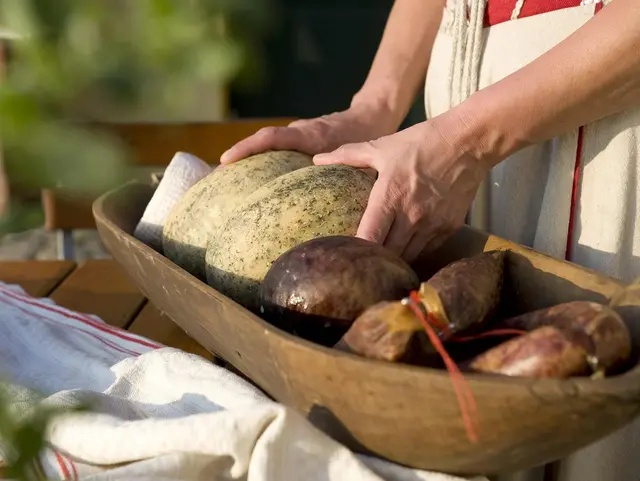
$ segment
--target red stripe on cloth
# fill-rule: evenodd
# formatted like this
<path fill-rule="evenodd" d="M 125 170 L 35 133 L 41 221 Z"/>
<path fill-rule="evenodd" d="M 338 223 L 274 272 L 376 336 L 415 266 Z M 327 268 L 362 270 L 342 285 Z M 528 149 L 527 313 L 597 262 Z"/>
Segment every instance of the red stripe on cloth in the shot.
<path fill-rule="evenodd" d="M 72 472 L 72 479 L 75 481 L 79 479 L 77 470 L 75 464 L 71 458 L 69 456 L 65 455 L 64 457 L 68 462 L 71 468 Z"/>
<path fill-rule="evenodd" d="M 127 355 L 136 357 L 142 354 L 119 346 L 97 335 L 74 326 L 67 326 L 68 328 L 88 335 L 92 337 L 108 347 Z M 32 317 L 41 322 L 56 322 L 53 320 L 39 316 L 17 304 L 5 300 L 5 303 L 19 310 L 25 314 Z M 16 302 L 22 302 L 17 300 L 16 300 Z"/>
<path fill-rule="evenodd" d="M 127 341 L 155 349 L 163 347 L 158 344 L 124 334 L 126 331 L 107 324 L 103 324 L 92 319 L 88 316 L 63 310 L 54 305 L 49 305 L 27 295 L 17 293 L 8 289 L 0 287 L 0 290 L 21 301 L 33 306 L 41 308 L 58 314 L 69 319 L 73 319 L 93 327 L 104 332 L 115 336 Z"/>
<path fill-rule="evenodd" d="M 579 189 L 583 142 L 583 137 L 584 127 L 579 127 L 576 152 L 571 200 L 570 213 L 565 254 L 565 260 L 571 261 L 572 255 L 572 245 L 574 234 L 576 213 L 577 209 L 579 193 Z"/>
<path fill-rule="evenodd" d="M 69 326 L 73 329 L 89 334 L 106 345 L 126 354 L 138 356 L 142 354 L 121 346 L 119 346 L 95 334 L 73 326 Z M 28 299 L 14 297 L 10 292 L 4 290 L 4 293 L 18 302 L 24 302 L 28 304 L 44 308 L 51 307 L 44 304 L 39 304 Z M 49 309 L 53 312 L 57 313 L 68 319 L 79 320 L 83 323 L 82 319 L 77 319 L 73 316 L 69 315 L 63 311 L 60 312 L 55 310 Z M 14 306 L 29 314 L 43 320 L 43 318 L 35 316 L 35 314 L 19 306 Z M 117 333 L 102 330 L 108 334 L 112 334 L 117 335 Z M 99 327 L 97 326 L 90 326 L 91 327 Z"/>
<path fill-rule="evenodd" d="M 601 3 L 597 3 L 595 7 L 595 13 L 597 13 L 603 8 L 604 4 L 603 2 L 599 2 Z"/>
<path fill-rule="evenodd" d="M 580 6 L 582 0 L 525 0 L 518 18 L 523 18 L 562 9 Z M 487 8 L 485 13 L 484 26 L 487 27 L 506 22 L 511 20 L 511 16 L 516 4 L 517 0 L 488 0 Z"/>
<path fill-rule="evenodd" d="M 60 454 L 56 451 L 54 451 L 56 459 L 58 463 L 64 480 L 68 480 L 70 477 L 70 472 L 64 460 Z"/>

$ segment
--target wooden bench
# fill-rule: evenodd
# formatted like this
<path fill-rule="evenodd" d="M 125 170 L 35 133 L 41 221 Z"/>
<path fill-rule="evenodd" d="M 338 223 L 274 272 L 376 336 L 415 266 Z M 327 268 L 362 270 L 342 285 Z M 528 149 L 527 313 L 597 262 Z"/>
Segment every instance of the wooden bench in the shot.
<path fill-rule="evenodd" d="M 91 127 L 97 127 L 107 130 L 123 141 L 130 148 L 133 163 L 138 169 L 140 177 L 147 177 L 154 170 L 162 170 L 170 161 L 176 152 L 183 151 L 193 154 L 211 164 L 217 164 L 222 153 L 233 144 L 266 126 L 280 126 L 289 124 L 293 119 L 287 118 L 269 118 L 271 119 L 241 120 L 207 123 L 193 123 L 175 124 L 171 123 L 91 124 Z M 45 217 L 45 229 L 58 232 L 58 255 L 60 259 L 72 260 L 74 256 L 72 231 L 76 229 L 94 229 L 95 225 L 91 211 L 91 205 L 94 199 L 79 200 L 61 190 L 44 190 L 41 195 Z"/>

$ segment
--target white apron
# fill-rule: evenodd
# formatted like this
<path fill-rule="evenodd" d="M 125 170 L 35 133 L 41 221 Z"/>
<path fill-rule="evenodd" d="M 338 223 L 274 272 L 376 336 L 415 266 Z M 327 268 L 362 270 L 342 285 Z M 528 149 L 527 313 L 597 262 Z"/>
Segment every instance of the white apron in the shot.
<path fill-rule="evenodd" d="M 568 260 L 629 282 L 640 275 L 640 218 L 638 214 L 640 195 L 639 153 L 640 149 L 640 109 L 635 108 L 601 120 L 546 142 L 526 148 L 514 154 L 493 169 L 486 185 L 489 201 L 486 207 L 486 227 L 491 233 L 528 246 L 555 257 Z M 594 16 L 603 6 L 601 2 L 586 0 L 472 0 L 466 6 L 449 0 L 434 46 L 425 88 L 426 118 L 440 114 L 461 102 L 475 91 L 490 85 L 529 63 L 567 37 Z M 633 425 L 561 462 L 558 481 L 640 481 L 640 420 Z M 533 473 L 516 479 L 542 479 Z"/>

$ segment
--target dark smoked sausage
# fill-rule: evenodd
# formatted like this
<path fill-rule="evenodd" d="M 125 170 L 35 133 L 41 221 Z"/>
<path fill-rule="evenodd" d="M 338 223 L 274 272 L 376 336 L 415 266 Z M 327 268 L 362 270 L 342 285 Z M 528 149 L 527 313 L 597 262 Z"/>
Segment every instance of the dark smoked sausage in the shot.
<path fill-rule="evenodd" d="M 490 251 L 454 262 L 443 268 L 426 282 L 421 284 L 418 295 L 424 307 L 436 321 L 434 328 L 444 340 L 457 333 L 486 321 L 496 308 L 499 303 L 504 271 L 505 253 L 501 251 Z M 335 348 L 373 359 L 416 364 L 429 364 L 436 352 L 428 339 L 423 326 L 411 309 L 401 302 L 382 302 L 369 307 L 357 318 Z"/>
<path fill-rule="evenodd" d="M 593 373 L 603 374 L 615 368 L 629 358 L 631 350 L 631 341 L 628 329 L 619 315 L 612 309 L 604 305 L 592 302 L 574 301 L 535 311 L 503 321 L 502 326 L 506 328 L 530 331 L 528 333 L 503 343 L 481 354 L 472 360 L 470 365 L 473 370 L 480 372 L 541 378 L 562 378 Z"/>

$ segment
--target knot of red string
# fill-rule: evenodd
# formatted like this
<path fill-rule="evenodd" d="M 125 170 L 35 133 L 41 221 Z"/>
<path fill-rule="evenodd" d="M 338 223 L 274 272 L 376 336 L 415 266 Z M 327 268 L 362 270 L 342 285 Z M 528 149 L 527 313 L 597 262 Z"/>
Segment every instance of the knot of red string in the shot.
<path fill-rule="evenodd" d="M 497 329 L 470 336 L 457 337 L 452 335 L 450 326 L 436 318 L 425 306 L 417 291 L 412 291 L 409 296 L 407 304 L 412 311 L 422 324 L 431 343 L 442 359 L 450 375 L 467 434 L 468 439 L 472 442 L 478 442 L 478 435 L 477 408 L 475 399 L 467 381 L 452 358 L 448 353 L 439 335 L 436 333 L 436 329 L 441 331 L 444 338 L 456 342 L 466 342 L 485 337 L 500 335 L 522 335 L 524 331 L 512 329 Z"/>

